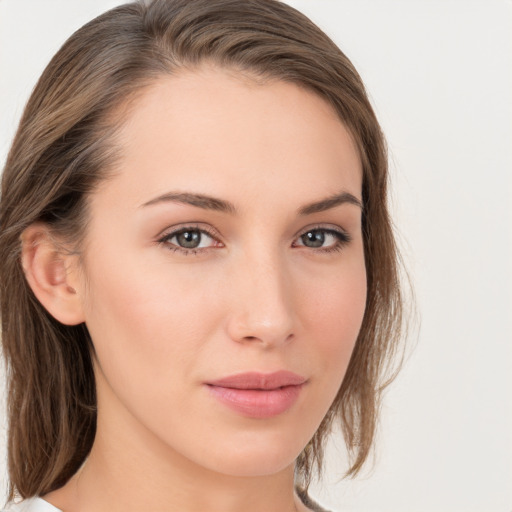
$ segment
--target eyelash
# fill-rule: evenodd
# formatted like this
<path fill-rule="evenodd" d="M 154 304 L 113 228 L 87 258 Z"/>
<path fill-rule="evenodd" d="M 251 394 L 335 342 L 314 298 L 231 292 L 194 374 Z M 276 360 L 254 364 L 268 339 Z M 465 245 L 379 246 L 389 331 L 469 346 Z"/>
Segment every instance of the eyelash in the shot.
<path fill-rule="evenodd" d="M 213 248 L 212 247 L 202 248 L 184 248 L 177 245 L 168 243 L 171 239 L 185 232 L 199 232 L 208 236 L 220 244 L 216 235 L 211 231 L 205 228 L 193 225 L 189 225 L 167 233 L 157 240 L 157 243 L 165 246 L 167 250 L 180 253 L 186 255 L 196 255 Z M 311 248 L 301 244 L 300 247 L 308 248 L 317 252 L 326 253 L 331 253 L 340 251 L 351 242 L 352 238 L 347 232 L 341 230 L 337 230 L 320 226 L 315 226 L 302 232 L 297 238 L 298 239 L 311 232 L 322 232 L 327 235 L 333 235 L 337 240 L 333 245 L 325 248 Z"/>

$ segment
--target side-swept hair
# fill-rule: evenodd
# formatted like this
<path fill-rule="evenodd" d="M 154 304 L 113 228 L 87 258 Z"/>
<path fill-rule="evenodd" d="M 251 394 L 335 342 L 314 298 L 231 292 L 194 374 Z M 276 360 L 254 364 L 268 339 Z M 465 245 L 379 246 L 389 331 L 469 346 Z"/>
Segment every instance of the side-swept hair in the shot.
<path fill-rule="evenodd" d="M 96 426 L 96 395 L 92 360 L 93 346 L 86 325 L 70 326 L 60 324 L 40 305 L 26 282 L 20 259 L 22 231 L 36 221 L 46 222 L 59 235 L 80 247 L 88 222 L 87 198 L 108 175 L 117 157 L 114 134 L 122 122 L 128 102 L 161 76 L 170 75 L 183 68 L 193 69 L 205 62 L 252 76 L 256 80 L 284 80 L 314 92 L 331 105 L 354 138 L 363 164 L 363 224 L 364 250 L 367 273 L 367 302 L 362 326 L 345 378 L 330 410 L 296 462 L 296 478 L 306 490 L 315 469 L 321 475 L 325 441 L 334 426 L 341 427 L 351 461 L 346 475 L 356 475 L 367 458 L 375 435 L 381 391 L 393 372 L 402 321 L 402 302 L 398 271 L 398 257 L 387 205 L 387 158 L 385 141 L 359 75 L 342 51 L 309 19 L 291 7 L 275 0 L 143 0 L 116 7 L 83 26 L 68 39 L 43 72 L 26 106 L 6 162 L 2 178 L 0 212 L 0 305 L 3 351 L 7 366 L 9 435 L 8 444 L 9 498 L 43 495 L 64 485 L 83 463 L 92 446 Z"/>

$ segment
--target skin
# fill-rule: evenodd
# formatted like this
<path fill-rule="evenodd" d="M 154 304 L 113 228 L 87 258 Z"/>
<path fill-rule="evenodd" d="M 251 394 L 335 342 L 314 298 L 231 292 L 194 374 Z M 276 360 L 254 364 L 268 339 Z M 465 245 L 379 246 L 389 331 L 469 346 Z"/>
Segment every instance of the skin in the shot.
<path fill-rule="evenodd" d="M 86 322 L 96 350 L 95 369 L 98 397 L 98 431 L 90 456 L 77 475 L 63 487 L 44 498 L 66 512 L 98 511 L 279 512 L 307 509 L 293 492 L 294 462 L 317 429 L 341 385 L 364 314 L 366 286 L 360 207 L 347 201 L 317 213 L 299 214 L 300 208 L 344 192 L 361 200 L 362 166 L 350 134 L 325 100 L 292 84 L 277 81 L 258 84 L 249 78 L 209 66 L 159 79 L 138 98 L 120 132 L 118 141 L 123 155 L 114 177 L 103 183 L 90 197 L 91 218 L 81 260 L 61 253 L 56 257 L 43 226 L 34 226 L 26 234 L 24 266 L 33 289 L 52 314 L 65 323 Z M 283 413 L 267 419 L 244 417 L 212 398 L 203 382 L 246 371 L 273 372 L 284 368 L 308 378 L 295 404 Z M 149 201 L 175 191 L 212 196 L 231 203 L 237 213 L 211 210 L 176 201 Z M 171 232 L 184 227 L 208 231 L 196 253 L 175 251 L 179 241 Z M 311 247 L 304 235 L 314 229 L 325 236 L 321 246 Z M 335 230 L 351 237 L 342 244 L 328 230 Z"/>

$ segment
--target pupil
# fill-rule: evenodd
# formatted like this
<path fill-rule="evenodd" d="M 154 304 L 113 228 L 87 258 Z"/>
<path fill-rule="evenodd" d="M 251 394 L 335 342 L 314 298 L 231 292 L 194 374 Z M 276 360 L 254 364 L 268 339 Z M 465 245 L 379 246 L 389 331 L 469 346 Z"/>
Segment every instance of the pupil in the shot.
<path fill-rule="evenodd" d="M 325 234 L 320 231 L 311 231 L 306 233 L 301 237 L 303 242 L 305 246 L 312 247 L 320 247 L 324 244 L 325 238 Z"/>
<path fill-rule="evenodd" d="M 180 246 L 187 248 L 195 248 L 199 246 L 201 240 L 201 236 L 200 232 L 196 231 L 186 231 L 177 235 L 177 240 Z"/>

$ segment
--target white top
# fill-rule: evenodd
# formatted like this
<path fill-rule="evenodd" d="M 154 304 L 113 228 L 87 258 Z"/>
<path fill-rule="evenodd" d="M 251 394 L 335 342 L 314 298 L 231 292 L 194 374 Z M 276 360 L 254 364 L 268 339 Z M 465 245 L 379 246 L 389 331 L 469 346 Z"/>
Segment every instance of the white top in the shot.
<path fill-rule="evenodd" d="M 0 512 L 63 512 L 41 498 L 37 497 L 33 498 L 27 499 L 19 503 L 11 503 L 4 509 Z"/>

